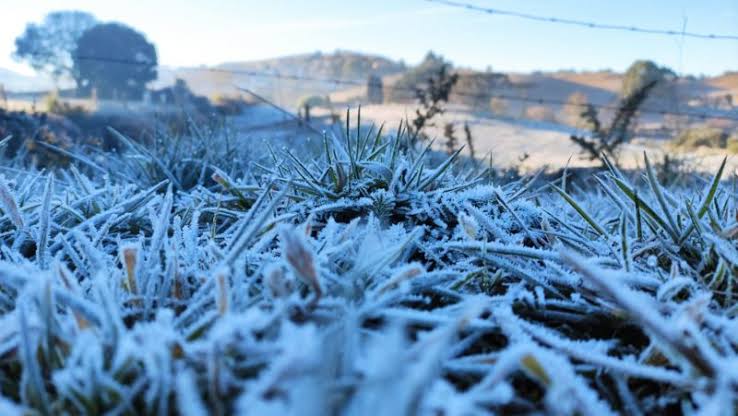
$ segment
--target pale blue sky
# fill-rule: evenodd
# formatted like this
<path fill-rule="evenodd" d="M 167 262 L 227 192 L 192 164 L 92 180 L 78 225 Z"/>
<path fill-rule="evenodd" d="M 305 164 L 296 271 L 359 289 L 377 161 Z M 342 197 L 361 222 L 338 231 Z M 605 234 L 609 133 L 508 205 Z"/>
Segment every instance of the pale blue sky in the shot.
<path fill-rule="evenodd" d="M 142 31 L 156 46 L 163 65 L 212 65 L 227 61 L 252 60 L 298 53 L 344 49 L 380 54 L 412 64 L 418 62 L 429 48 L 439 52 L 458 65 L 482 69 L 488 66 L 498 70 L 512 71 L 551 70 L 566 68 L 623 70 L 635 59 L 648 58 L 682 73 L 715 74 L 738 69 L 738 41 L 685 39 L 663 36 L 598 30 L 522 20 L 511 17 L 493 16 L 415 0 L 348 1 L 344 0 L 240 0 L 128 0 L 124 1 L 92 0 L 0 0 L 3 12 L 0 27 L 0 66 L 27 73 L 32 71 L 10 59 L 14 39 L 29 21 L 40 21 L 48 11 L 63 9 L 77 9 L 91 12 L 103 21 L 120 21 Z M 664 29 L 680 30 L 686 17 L 688 31 L 738 35 L 738 0 L 469 0 L 476 5 L 559 17 Z"/>

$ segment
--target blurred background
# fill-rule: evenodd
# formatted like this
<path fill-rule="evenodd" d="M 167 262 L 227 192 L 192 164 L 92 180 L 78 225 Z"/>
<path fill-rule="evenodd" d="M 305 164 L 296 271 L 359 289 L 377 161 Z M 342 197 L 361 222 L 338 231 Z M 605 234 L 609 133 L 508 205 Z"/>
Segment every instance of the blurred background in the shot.
<path fill-rule="evenodd" d="M 63 149 L 81 143 L 114 148 L 106 126 L 113 126 L 136 140 L 149 141 L 161 129 L 180 135 L 194 122 L 204 128 L 228 128 L 241 140 L 281 140 L 295 146 L 345 121 L 346 110 L 361 107 L 362 120 L 396 129 L 402 120 L 422 139 L 433 139 L 438 150 L 452 152 L 464 146 L 464 153 L 502 167 L 526 170 L 598 165 L 601 152 L 614 156 L 623 166 L 636 165 L 643 150 L 687 161 L 697 168 L 713 169 L 724 154 L 738 153 L 738 4 L 735 0 L 622 2 L 568 0 L 384 1 L 364 2 L 312 1 L 185 1 L 24 1 L 7 8 L 0 30 L 0 138 L 12 133 L 13 141 L 5 152 L 29 151 L 41 165 L 51 163 L 47 147 L 38 147 L 39 140 Z"/>

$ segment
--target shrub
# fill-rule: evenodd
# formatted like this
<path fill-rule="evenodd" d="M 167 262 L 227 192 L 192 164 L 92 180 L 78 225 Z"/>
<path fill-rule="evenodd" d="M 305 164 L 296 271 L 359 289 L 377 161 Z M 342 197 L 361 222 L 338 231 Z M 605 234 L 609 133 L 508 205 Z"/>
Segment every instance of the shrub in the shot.
<path fill-rule="evenodd" d="M 738 134 L 735 134 L 731 136 L 726 140 L 726 150 L 731 153 L 738 154 Z"/>
<path fill-rule="evenodd" d="M 601 160 L 605 163 L 603 156 L 617 162 L 618 152 L 621 146 L 630 140 L 632 133 L 632 126 L 639 108 L 647 98 L 653 88 L 657 85 L 659 81 L 651 81 L 621 98 L 614 116 L 608 127 L 601 125 L 598 113 L 594 106 L 588 104 L 582 112 L 582 116 L 590 126 L 591 136 L 570 135 L 570 139 L 580 148 L 582 153 L 590 160 Z"/>
<path fill-rule="evenodd" d="M 525 118 L 532 120 L 538 121 L 553 122 L 555 121 L 555 115 L 552 109 L 549 107 L 541 105 L 533 105 L 535 106 L 530 106 L 525 109 Z"/>
<path fill-rule="evenodd" d="M 81 106 L 76 106 L 62 100 L 59 96 L 58 92 L 54 91 L 45 95 L 42 100 L 43 108 L 46 112 L 63 116 L 80 116 L 85 114 L 88 112 Z"/>
<path fill-rule="evenodd" d="M 415 95 L 421 107 L 415 110 L 416 115 L 412 122 L 408 127 L 411 131 L 411 141 L 413 146 L 418 138 L 422 140 L 427 139 L 423 131 L 425 127 L 433 125 L 432 120 L 445 112 L 444 104 L 448 102 L 451 91 L 458 79 L 457 74 L 448 74 L 448 67 L 444 65 L 440 67 L 436 73 L 428 79 L 426 83 L 415 88 Z"/>
<path fill-rule="evenodd" d="M 382 78 L 375 74 L 369 76 L 367 83 L 367 99 L 370 104 L 382 104 L 384 101 L 384 95 Z"/>
<path fill-rule="evenodd" d="M 331 104 L 330 98 L 327 96 L 309 95 L 311 96 L 306 96 L 301 98 L 298 102 L 298 107 L 303 108 L 307 106 L 311 108 L 320 107 L 329 107 Z"/>
<path fill-rule="evenodd" d="M 503 74 L 476 72 L 465 72 L 458 74 L 458 80 L 454 88 L 450 97 L 450 102 L 463 104 L 475 108 L 483 108 L 490 103 L 491 96 L 495 89 L 507 82 L 507 76 Z"/>
<path fill-rule="evenodd" d="M 389 102 L 411 102 L 416 99 L 416 89 L 426 85 L 431 78 L 437 75 L 443 67 L 447 72 L 453 67 L 442 56 L 437 55 L 430 51 L 426 55 L 423 61 L 417 66 L 405 72 L 385 93 L 385 100 Z"/>
<path fill-rule="evenodd" d="M 241 96 L 232 96 L 219 94 L 211 99 L 211 101 L 217 112 L 223 115 L 232 116 L 238 115 L 242 113 L 244 109 L 248 104 Z"/>
<path fill-rule="evenodd" d="M 493 114 L 497 116 L 506 116 L 508 109 L 508 105 L 506 100 L 502 98 L 498 97 L 492 97 L 490 100 L 490 109 Z"/>
<path fill-rule="evenodd" d="M 680 148 L 692 150 L 700 147 L 704 147 L 718 149 L 722 149 L 726 148 L 728 134 L 722 129 L 710 127 L 696 127 L 687 129 L 683 132 L 674 140 L 673 144 Z"/>

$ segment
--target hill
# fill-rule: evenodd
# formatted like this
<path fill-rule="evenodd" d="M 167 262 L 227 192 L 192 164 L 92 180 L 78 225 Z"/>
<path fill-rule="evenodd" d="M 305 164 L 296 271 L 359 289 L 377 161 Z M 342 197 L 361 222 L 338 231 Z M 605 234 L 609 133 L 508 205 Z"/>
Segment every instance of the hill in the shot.
<path fill-rule="evenodd" d="M 49 79 L 42 76 L 27 76 L 5 68 L 0 68 L 0 84 L 4 86 L 5 90 L 11 92 L 27 92 L 47 90 L 53 87 L 53 83 Z"/>
<path fill-rule="evenodd" d="M 161 72 L 157 85 L 165 85 L 173 82 L 175 78 L 183 78 L 195 93 L 208 96 L 238 93 L 237 86 L 254 90 L 285 107 L 293 107 L 299 99 L 307 95 L 326 95 L 343 88 L 334 82 L 320 81 L 325 79 L 366 80 L 371 73 L 383 76 L 399 73 L 406 70 L 405 65 L 380 56 L 347 51 L 337 51 L 329 54 L 320 52 L 282 57 L 267 60 L 223 63 L 213 68 L 166 68 Z M 318 80 L 293 80 L 274 77 L 267 74 L 312 78 Z M 252 73 L 264 73 L 264 76 L 256 76 Z"/>

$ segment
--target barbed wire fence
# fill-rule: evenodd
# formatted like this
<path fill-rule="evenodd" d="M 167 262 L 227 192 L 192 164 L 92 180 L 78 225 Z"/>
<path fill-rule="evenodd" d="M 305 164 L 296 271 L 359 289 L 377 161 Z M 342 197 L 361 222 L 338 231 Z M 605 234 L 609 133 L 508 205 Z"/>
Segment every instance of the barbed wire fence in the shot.
<path fill-rule="evenodd" d="M 522 19 L 541 22 L 564 25 L 577 26 L 590 29 L 611 30 L 635 33 L 704 39 L 717 40 L 727 40 L 738 41 L 738 34 L 722 34 L 689 32 L 682 29 L 665 29 L 647 28 L 635 26 L 604 23 L 533 14 L 516 11 L 485 7 L 469 3 L 450 0 L 424 0 L 424 1 L 491 15 L 507 16 Z"/>
<path fill-rule="evenodd" d="M 366 86 L 368 80 L 347 79 L 343 78 L 310 76 L 267 71 L 231 69 L 212 67 L 197 67 L 195 68 L 187 68 L 187 71 L 221 73 L 257 78 L 262 77 L 284 80 L 318 82 L 346 86 Z M 488 99 L 496 98 L 511 101 L 545 105 L 587 107 L 591 106 L 598 110 L 616 111 L 619 107 L 613 104 L 595 103 L 576 103 L 560 99 L 531 96 L 524 96 L 495 92 L 484 92 L 480 93 L 460 91 L 453 91 L 454 96 L 476 99 Z M 683 111 L 663 109 L 648 107 L 642 107 L 639 112 L 645 114 L 680 116 L 703 120 L 714 119 L 720 119 L 732 121 L 738 121 L 738 110 L 714 110 L 709 112 L 699 111 Z M 119 59 L 111 57 L 89 56 L 78 56 L 73 59 L 125 65 L 151 65 L 147 62 Z M 411 87 L 391 85 L 387 85 L 382 87 L 386 91 L 399 91 L 414 94 L 420 85 Z"/>

